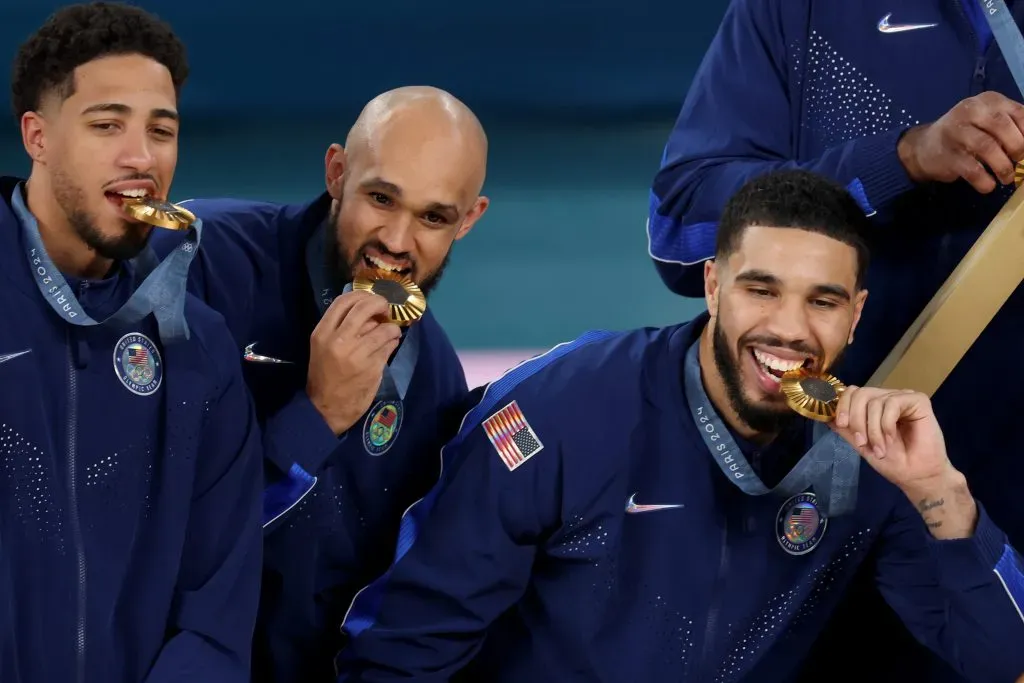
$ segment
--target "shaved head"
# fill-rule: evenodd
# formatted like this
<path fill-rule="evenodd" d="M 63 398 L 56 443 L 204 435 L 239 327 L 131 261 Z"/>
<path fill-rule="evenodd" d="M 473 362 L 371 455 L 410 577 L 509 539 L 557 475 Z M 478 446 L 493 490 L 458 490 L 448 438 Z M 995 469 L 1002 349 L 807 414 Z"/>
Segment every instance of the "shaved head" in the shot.
<path fill-rule="evenodd" d="M 453 153 L 459 155 L 459 161 L 467 167 L 467 171 L 479 176 L 479 181 L 474 184 L 477 195 L 482 188 L 486 171 L 488 141 L 483 127 L 474 113 L 461 101 L 446 91 L 428 86 L 408 86 L 388 91 L 376 97 L 365 106 L 348 134 L 345 145 L 351 164 L 353 155 L 383 143 L 389 135 L 402 137 L 404 141 L 412 140 L 446 146 Z"/>
<path fill-rule="evenodd" d="M 367 103 L 347 135 L 345 146 L 335 144 L 329 148 L 326 160 L 327 189 L 333 198 L 331 221 L 335 228 L 338 277 L 345 280 L 368 268 L 386 268 L 407 274 L 427 293 L 437 282 L 447 262 L 453 242 L 464 237 L 490 204 L 481 194 L 486 175 L 488 140 L 479 119 L 465 104 L 446 91 L 427 86 L 409 86 L 387 91 Z"/>

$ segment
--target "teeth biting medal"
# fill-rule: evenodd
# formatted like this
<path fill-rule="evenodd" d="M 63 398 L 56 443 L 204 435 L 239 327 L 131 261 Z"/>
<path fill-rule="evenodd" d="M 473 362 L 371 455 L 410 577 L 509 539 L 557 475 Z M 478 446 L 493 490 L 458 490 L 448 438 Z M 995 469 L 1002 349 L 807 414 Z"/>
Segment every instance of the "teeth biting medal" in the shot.
<path fill-rule="evenodd" d="M 829 422 L 834 419 L 839 398 L 846 387 L 839 379 L 827 373 L 812 372 L 803 367 L 783 373 L 780 387 L 790 408 L 804 417 L 821 422 Z"/>
<path fill-rule="evenodd" d="M 133 219 L 147 224 L 171 230 L 185 230 L 196 221 L 195 215 L 182 207 L 154 197 L 147 196 L 138 198 L 130 197 L 123 198 L 122 209 Z"/>
<path fill-rule="evenodd" d="M 384 297 L 388 301 L 390 320 L 400 326 L 408 326 L 422 317 L 427 307 L 425 296 L 417 285 L 408 276 L 383 269 L 376 269 L 355 278 L 352 284 L 354 290 L 367 291 Z"/>

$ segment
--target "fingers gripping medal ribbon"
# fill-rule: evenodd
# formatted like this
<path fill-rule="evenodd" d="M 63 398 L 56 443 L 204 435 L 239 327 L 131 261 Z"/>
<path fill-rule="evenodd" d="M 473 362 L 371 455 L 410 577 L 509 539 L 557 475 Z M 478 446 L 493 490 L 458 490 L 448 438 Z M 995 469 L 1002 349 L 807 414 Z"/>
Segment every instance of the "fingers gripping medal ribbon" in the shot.
<path fill-rule="evenodd" d="M 400 326 L 405 327 L 417 321 L 424 315 L 427 306 L 425 296 L 418 286 L 408 276 L 384 270 L 377 270 L 355 278 L 352 284 L 353 289 L 365 291 L 381 296 L 388 302 L 390 321 Z"/>

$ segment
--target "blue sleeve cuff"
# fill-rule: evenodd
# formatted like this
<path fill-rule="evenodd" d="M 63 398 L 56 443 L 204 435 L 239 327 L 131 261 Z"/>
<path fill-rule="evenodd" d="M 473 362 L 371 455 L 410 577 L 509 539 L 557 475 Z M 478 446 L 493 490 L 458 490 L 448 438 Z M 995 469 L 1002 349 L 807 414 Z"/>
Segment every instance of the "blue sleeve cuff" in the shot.
<path fill-rule="evenodd" d="M 319 472 L 327 458 L 346 439 L 347 433 L 338 438 L 331 429 L 303 391 L 298 391 L 286 405 L 268 420 L 265 429 L 265 455 L 283 474 L 290 472 L 292 465 L 297 464 L 306 472 L 314 475 Z"/>
<path fill-rule="evenodd" d="M 936 560 L 943 586 L 959 592 L 982 587 L 991 584 L 994 570 L 1005 552 L 1007 541 L 1005 534 L 995 525 L 981 504 L 977 503 L 979 515 L 978 522 L 973 536 L 965 539 L 945 540 L 937 540 L 929 535 L 930 540 L 929 544 L 932 555 Z"/>
<path fill-rule="evenodd" d="M 857 149 L 857 167 L 856 178 L 848 188 L 869 216 L 885 208 L 889 203 L 915 186 L 898 157 L 897 148 L 898 142 L 908 128 L 900 128 L 860 140 Z"/>

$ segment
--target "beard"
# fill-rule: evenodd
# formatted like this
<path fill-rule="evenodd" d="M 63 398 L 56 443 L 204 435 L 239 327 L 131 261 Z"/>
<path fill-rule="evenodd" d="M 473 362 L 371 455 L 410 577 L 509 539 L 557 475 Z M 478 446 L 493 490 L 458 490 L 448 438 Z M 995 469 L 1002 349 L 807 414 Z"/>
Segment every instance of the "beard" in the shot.
<path fill-rule="evenodd" d="M 772 346 L 789 348 L 821 358 L 820 352 L 805 345 L 798 345 L 787 343 L 777 338 L 759 337 L 755 340 L 741 338 L 735 349 L 731 348 L 730 344 L 720 323 L 720 318 L 716 317 L 712 340 L 713 354 L 716 367 L 722 379 L 731 407 L 740 419 L 754 431 L 764 434 L 776 434 L 783 430 L 798 417 L 780 398 L 780 402 L 756 402 L 749 399 L 743 389 L 739 355 L 746 344 L 756 341 Z M 840 351 L 832 365 L 838 364 L 844 351 Z"/>
<path fill-rule="evenodd" d="M 118 262 L 131 260 L 140 254 L 147 244 L 151 228 L 123 219 L 119 236 L 113 237 L 104 235 L 99 229 L 95 217 L 83 208 L 86 204 L 85 193 L 79 186 L 75 185 L 68 175 L 56 169 L 52 177 L 52 185 L 55 199 L 78 237 L 91 249 L 103 258 Z"/>
<path fill-rule="evenodd" d="M 340 219 L 340 200 L 332 207 L 325 233 L 325 256 L 331 284 L 334 291 L 339 292 L 354 279 L 355 273 L 363 267 L 366 251 L 370 247 L 383 254 L 398 260 L 407 260 L 413 264 L 411 256 L 407 253 L 393 253 L 382 243 L 376 240 L 365 243 L 356 251 L 353 261 L 349 262 L 344 255 L 349 251 L 339 238 L 341 232 Z M 441 264 L 433 271 L 416 283 L 426 298 L 437 287 L 449 262 L 451 253 L 450 249 Z"/>

